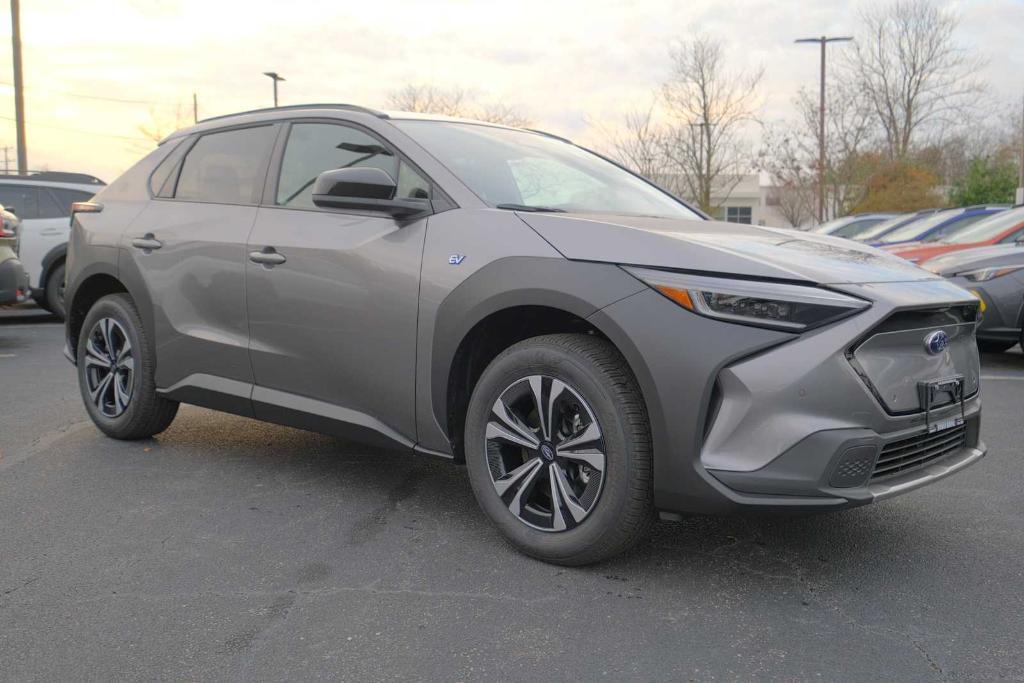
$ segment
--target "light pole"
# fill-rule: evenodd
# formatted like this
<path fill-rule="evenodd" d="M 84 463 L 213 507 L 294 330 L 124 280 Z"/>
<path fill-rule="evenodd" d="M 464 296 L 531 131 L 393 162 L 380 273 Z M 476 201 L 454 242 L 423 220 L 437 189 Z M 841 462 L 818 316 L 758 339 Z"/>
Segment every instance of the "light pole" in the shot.
<path fill-rule="evenodd" d="M 825 221 L 825 179 L 826 157 L 825 132 L 826 70 L 826 44 L 833 42 L 845 42 L 852 41 L 853 37 L 834 37 L 820 36 L 822 37 L 798 39 L 794 43 L 820 43 L 820 92 L 819 115 L 819 147 L 818 182 L 818 217 L 820 223 Z"/>
<path fill-rule="evenodd" d="M 286 79 L 280 76 L 275 72 L 264 72 L 264 75 L 270 77 L 273 82 L 273 99 L 275 109 L 278 105 L 278 85 L 277 85 L 279 81 L 285 81 Z"/>

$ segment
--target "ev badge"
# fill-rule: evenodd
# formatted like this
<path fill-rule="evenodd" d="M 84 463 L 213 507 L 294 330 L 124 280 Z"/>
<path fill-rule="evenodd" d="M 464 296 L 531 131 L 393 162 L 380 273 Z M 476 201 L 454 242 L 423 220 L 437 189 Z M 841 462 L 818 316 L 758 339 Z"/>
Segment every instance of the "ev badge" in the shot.
<path fill-rule="evenodd" d="M 944 330 L 939 330 L 929 333 L 924 340 L 924 345 L 928 353 L 932 355 L 937 355 L 946 349 L 949 344 L 949 336 Z"/>
<path fill-rule="evenodd" d="M 460 265 L 465 260 L 466 256 L 462 254 L 453 254 L 449 256 L 448 264 L 453 265 Z"/>

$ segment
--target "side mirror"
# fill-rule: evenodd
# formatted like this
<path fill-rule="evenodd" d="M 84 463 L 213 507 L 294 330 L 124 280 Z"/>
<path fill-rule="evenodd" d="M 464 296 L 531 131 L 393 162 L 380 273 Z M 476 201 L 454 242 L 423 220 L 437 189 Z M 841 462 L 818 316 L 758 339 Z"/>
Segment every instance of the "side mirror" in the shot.
<path fill-rule="evenodd" d="M 410 220 L 430 213 L 431 207 L 429 200 L 396 198 L 397 182 L 386 172 L 376 167 L 355 167 L 330 170 L 323 172 L 316 179 L 313 189 L 313 202 L 317 207 L 346 209 L 384 213 L 398 220 Z"/>

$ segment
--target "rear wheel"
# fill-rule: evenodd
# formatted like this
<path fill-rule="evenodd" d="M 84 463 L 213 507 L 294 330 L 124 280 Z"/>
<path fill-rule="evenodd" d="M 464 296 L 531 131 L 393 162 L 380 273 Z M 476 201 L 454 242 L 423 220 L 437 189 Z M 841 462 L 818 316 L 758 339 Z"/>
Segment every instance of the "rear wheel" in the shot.
<path fill-rule="evenodd" d="M 91 308 L 85 319 L 78 344 L 77 357 L 80 391 L 88 413 L 98 428 L 109 436 L 119 439 L 137 439 L 150 437 L 165 430 L 173 420 L 178 408 L 178 403 L 156 395 L 154 376 L 155 360 L 138 313 L 130 297 L 125 294 L 113 294 L 102 298 Z"/>
<path fill-rule="evenodd" d="M 1013 341 L 991 340 L 986 340 L 978 339 L 977 344 L 980 351 L 987 353 L 1001 353 L 1007 351 L 1017 343 Z"/>
<path fill-rule="evenodd" d="M 651 445 L 646 411 L 634 377 L 620 354 L 605 340 L 585 335 L 562 334 L 529 339 L 506 350 L 487 367 L 474 390 L 467 416 L 465 439 L 467 467 L 476 499 L 489 518 L 516 547 L 533 557 L 558 564 L 581 565 L 603 560 L 628 548 L 642 536 L 653 518 L 651 483 Z"/>
<path fill-rule="evenodd" d="M 65 264 L 61 263 L 52 270 L 46 281 L 44 296 L 46 304 L 44 307 L 62 320 L 65 318 L 64 292 L 65 288 Z"/>

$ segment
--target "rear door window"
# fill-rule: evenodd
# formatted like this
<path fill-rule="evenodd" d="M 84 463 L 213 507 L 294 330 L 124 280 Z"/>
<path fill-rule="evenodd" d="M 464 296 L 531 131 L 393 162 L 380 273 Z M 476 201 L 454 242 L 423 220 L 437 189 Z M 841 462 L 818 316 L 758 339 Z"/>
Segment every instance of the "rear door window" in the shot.
<path fill-rule="evenodd" d="M 260 126 L 206 134 L 198 140 L 185 157 L 174 195 L 175 199 L 230 204 L 257 204 L 262 191 L 266 164 L 274 139 L 274 126 Z"/>
<path fill-rule="evenodd" d="M 25 185 L 7 184 L 0 184 L 0 204 L 10 211 L 14 213 L 21 219 L 35 219 L 39 217 L 38 204 L 38 188 Z"/>
<path fill-rule="evenodd" d="M 44 219 L 50 219 L 70 216 L 69 212 L 64 211 L 56 200 L 47 189 L 40 189 L 37 196 L 38 202 L 38 217 Z"/>
<path fill-rule="evenodd" d="M 49 191 L 53 196 L 60 208 L 61 213 L 60 215 L 65 217 L 70 215 L 70 209 L 72 204 L 78 202 L 86 202 L 92 199 L 94 193 L 87 192 L 62 188 L 49 188 Z"/>

